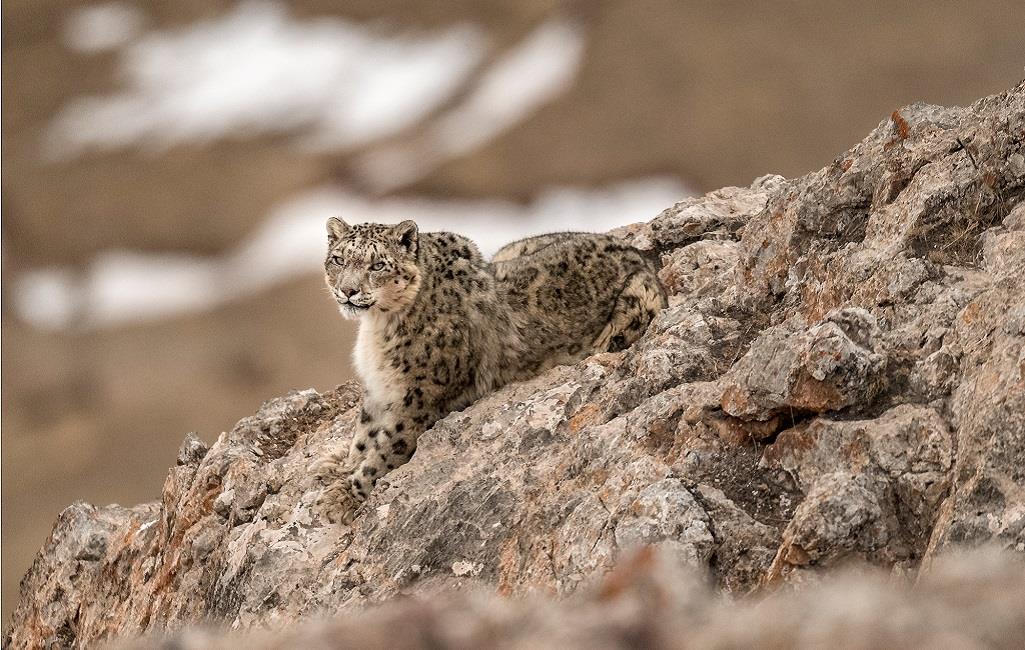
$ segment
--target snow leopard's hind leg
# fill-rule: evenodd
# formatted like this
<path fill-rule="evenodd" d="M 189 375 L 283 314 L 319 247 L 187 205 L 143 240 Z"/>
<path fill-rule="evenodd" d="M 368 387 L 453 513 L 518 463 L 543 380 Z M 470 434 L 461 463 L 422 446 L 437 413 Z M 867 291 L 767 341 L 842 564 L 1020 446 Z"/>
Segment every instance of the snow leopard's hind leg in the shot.
<path fill-rule="evenodd" d="M 638 340 L 658 313 L 668 305 L 666 294 L 656 275 L 652 271 L 645 270 L 636 273 L 628 278 L 616 301 L 608 322 L 592 345 L 594 353 L 623 351 Z"/>

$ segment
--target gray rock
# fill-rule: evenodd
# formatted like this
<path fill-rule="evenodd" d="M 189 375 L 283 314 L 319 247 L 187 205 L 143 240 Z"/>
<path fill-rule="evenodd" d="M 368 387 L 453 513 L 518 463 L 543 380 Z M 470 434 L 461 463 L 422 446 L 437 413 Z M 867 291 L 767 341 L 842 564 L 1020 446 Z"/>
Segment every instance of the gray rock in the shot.
<path fill-rule="evenodd" d="M 874 317 L 863 308 L 845 308 L 832 311 L 820 322 L 802 331 L 795 332 L 786 326 L 771 327 L 755 341 L 746 355 L 736 363 L 724 379 L 725 388 L 722 397 L 722 409 L 731 416 L 764 421 L 774 416 L 794 417 L 808 413 L 835 411 L 871 401 L 882 383 L 883 355 L 875 351 L 879 348 L 879 331 Z"/>

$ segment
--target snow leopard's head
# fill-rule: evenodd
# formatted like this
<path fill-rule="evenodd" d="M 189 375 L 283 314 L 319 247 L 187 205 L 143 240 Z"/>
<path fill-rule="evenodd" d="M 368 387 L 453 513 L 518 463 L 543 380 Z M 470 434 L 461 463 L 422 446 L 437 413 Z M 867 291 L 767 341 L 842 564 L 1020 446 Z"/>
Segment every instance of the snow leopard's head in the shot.
<path fill-rule="evenodd" d="M 327 221 L 328 251 L 325 263 L 325 280 L 339 306 L 341 314 L 347 318 L 358 318 L 368 314 L 391 314 L 399 312 L 412 303 L 419 291 L 421 276 L 417 261 L 419 249 L 418 229 L 415 222 L 408 220 L 395 225 L 370 223 L 349 225 L 339 218 L 332 217 Z"/>

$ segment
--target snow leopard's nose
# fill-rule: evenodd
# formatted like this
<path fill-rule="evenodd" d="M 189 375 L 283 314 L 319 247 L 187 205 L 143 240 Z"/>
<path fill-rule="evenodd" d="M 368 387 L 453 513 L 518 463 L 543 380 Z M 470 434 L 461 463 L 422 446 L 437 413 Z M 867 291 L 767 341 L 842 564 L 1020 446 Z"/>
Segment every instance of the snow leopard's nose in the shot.
<path fill-rule="evenodd" d="M 346 299 L 351 299 L 353 295 L 357 294 L 360 290 L 357 288 L 337 288 L 338 293 Z"/>

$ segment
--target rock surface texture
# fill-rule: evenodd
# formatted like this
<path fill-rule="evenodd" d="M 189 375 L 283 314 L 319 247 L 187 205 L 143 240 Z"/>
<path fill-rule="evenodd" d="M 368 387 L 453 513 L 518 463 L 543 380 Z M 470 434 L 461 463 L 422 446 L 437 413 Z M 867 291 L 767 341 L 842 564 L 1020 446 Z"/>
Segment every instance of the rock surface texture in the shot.
<path fill-rule="evenodd" d="M 599 629 L 633 613 L 639 623 L 602 640 L 603 648 L 644 641 L 643 588 L 630 600 L 570 597 L 582 585 L 605 581 L 603 590 L 617 590 L 615 566 L 647 547 L 663 563 L 707 570 L 717 588 L 738 597 L 769 585 L 820 582 L 831 567 L 855 560 L 921 579 L 951 547 L 986 543 L 1025 553 L 1025 88 L 1024 84 L 963 109 L 914 104 L 894 112 L 864 140 L 824 169 L 793 181 L 774 176 L 681 202 L 650 221 L 616 232 L 637 246 L 660 253 L 671 304 L 631 350 L 594 357 L 505 388 L 444 419 L 423 436 L 413 460 L 386 477 L 350 526 L 330 525 L 311 508 L 320 488 L 308 468 L 327 446 L 351 436 L 361 395 L 354 384 L 321 394 L 308 389 L 272 401 L 207 447 L 187 437 L 158 502 L 130 508 L 76 504 L 64 511 L 24 582 L 22 600 L 4 637 L 6 647 L 70 646 L 203 624 L 276 627 L 409 595 L 424 597 L 462 587 L 501 595 L 566 597 L 565 618 Z M 385 622 L 404 606 L 421 622 L 445 618 L 434 605 L 397 605 L 368 616 Z M 699 590 L 667 590 L 672 612 L 692 609 L 712 597 Z M 727 613 L 706 616 L 694 636 L 724 629 Z M 543 632 L 552 615 L 525 605 L 514 616 L 534 617 Z M 1021 605 L 1020 566 L 1016 601 L 994 583 L 992 601 Z M 812 601 L 800 610 L 804 621 L 826 611 Z M 587 635 L 565 638 L 585 646 Z"/>

